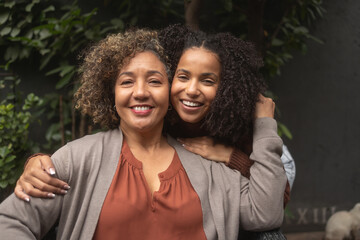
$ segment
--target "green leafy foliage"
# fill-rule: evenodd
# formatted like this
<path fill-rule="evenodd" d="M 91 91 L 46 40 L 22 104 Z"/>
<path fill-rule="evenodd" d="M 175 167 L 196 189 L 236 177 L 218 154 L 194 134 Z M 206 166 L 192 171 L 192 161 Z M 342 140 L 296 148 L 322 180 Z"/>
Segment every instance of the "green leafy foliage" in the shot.
<path fill-rule="evenodd" d="M 15 183 L 16 180 L 19 176 L 19 170 L 21 170 L 24 163 L 25 152 L 26 153 L 33 151 L 35 146 L 32 142 L 28 140 L 29 127 L 30 123 L 34 121 L 35 118 L 30 111 L 33 108 L 42 104 L 42 100 L 32 93 L 28 94 L 22 104 L 19 100 L 20 93 L 15 92 L 17 91 L 8 93 L 6 98 L 0 102 L 0 182 L 0 188 L 3 189 Z M 19 83 L 19 80 L 12 76 L 8 76 L 0 81 L 0 89 L 5 90 L 6 85 L 5 81 L 11 82 L 8 90 L 14 90 Z"/>
<path fill-rule="evenodd" d="M 0 3 L 0 33 L 1 37 L 0 44 L 0 50 L 6 54 L 0 59 L 1 66 L 4 70 L 9 71 L 20 68 L 24 62 L 33 62 L 33 65 L 37 65 L 41 73 L 43 73 L 43 81 L 54 81 L 55 91 L 44 96 L 44 110 L 46 110 L 49 121 L 53 123 L 49 128 L 46 135 L 49 143 L 46 146 L 54 149 L 65 142 L 74 138 L 76 136 L 68 129 L 74 129 L 74 119 L 81 118 L 78 113 L 73 111 L 72 96 L 78 85 L 73 77 L 77 75 L 77 57 L 86 46 L 91 42 L 95 42 L 104 37 L 107 33 L 122 31 L 124 27 L 124 23 L 121 18 L 115 18 L 105 22 L 94 20 L 97 10 L 96 8 L 87 13 L 83 13 L 76 1 L 69 5 L 62 5 L 62 3 L 46 0 L 16 0 Z M 59 111 L 60 101 L 63 108 Z M 62 129 L 63 133 L 58 132 Z M 59 121 L 60 117 L 63 121 Z"/>
<path fill-rule="evenodd" d="M 131 26 L 158 28 L 166 26 L 171 23 L 184 22 L 184 0 L 126 0 L 122 1 L 106 0 L 101 2 L 80 0 L 67 4 L 72 1 L 30 0 L 8 0 L 0 2 L 0 53 L 0 68 L 6 73 L 17 73 L 24 63 L 31 63 L 44 82 L 53 82 L 54 89 L 43 97 L 41 110 L 51 123 L 46 134 L 47 143 L 45 147 L 54 150 L 65 142 L 92 131 L 87 119 L 73 109 L 73 94 L 77 87 L 76 77 L 78 73 L 77 58 L 89 43 L 96 42 L 109 33 L 122 31 Z M 306 52 L 308 40 L 322 42 L 311 34 L 310 28 L 313 22 L 323 15 L 322 1 L 318 0 L 267 0 L 264 9 L 262 24 L 260 51 L 263 55 L 265 65 L 263 69 L 264 75 L 268 81 L 272 81 L 275 76 L 281 74 L 281 69 L 293 56 L 294 51 Z M 251 1 L 237 0 L 216 0 L 203 2 L 202 11 L 199 17 L 201 29 L 213 31 L 228 31 L 244 39 L 249 39 L 250 19 L 249 5 Z M 6 97 L 7 102 L 2 104 L 3 118 L 6 126 L 11 127 L 11 122 L 21 123 L 16 131 L 12 136 L 19 143 L 11 142 L 1 143 L 0 154 L 3 160 L 1 164 L 7 164 L 9 169 L 16 169 L 18 165 L 12 166 L 13 156 L 19 157 L 28 147 L 27 132 L 35 113 L 30 114 L 31 102 L 41 101 L 32 94 L 28 104 L 24 101 L 24 109 L 18 108 L 21 97 L 17 94 Z M 279 122 L 279 134 L 292 139 L 291 133 L 284 124 Z M 4 79 L 0 77 L 0 86 L 4 86 Z M 84 13 L 84 7 L 91 9 Z M 5 137 L 0 141 L 5 141 Z"/>

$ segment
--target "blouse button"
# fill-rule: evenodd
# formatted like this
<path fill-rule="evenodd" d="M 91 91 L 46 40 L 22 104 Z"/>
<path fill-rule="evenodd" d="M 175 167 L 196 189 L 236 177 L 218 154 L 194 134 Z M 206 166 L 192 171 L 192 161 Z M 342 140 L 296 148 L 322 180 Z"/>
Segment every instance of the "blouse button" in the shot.
<path fill-rule="evenodd" d="M 164 178 L 164 175 L 163 174 L 159 174 L 160 179 L 161 178 Z"/>

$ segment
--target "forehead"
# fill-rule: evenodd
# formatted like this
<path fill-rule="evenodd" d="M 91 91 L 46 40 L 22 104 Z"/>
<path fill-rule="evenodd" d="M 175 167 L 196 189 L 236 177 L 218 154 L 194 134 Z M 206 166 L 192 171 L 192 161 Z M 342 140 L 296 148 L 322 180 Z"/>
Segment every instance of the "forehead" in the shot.
<path fill-rule="evenodd" d="M 206 49 L 202 48 L 190 48 L 185 51 L 182 55 L 179 61 L 179 65 L 181 65 L 193 68 L 201 68 L 197 70 L 202 70 L 202 68 L 208 68 L 213 70 L 214 71 L 220 71 L 221 67 L 218 57 L 216 54 Z"/>
<path fill-rule="evenodd" d="M 131 71 L 143 69 L 146 70 L 155 70 L 166 73 L 164 63 L 160 60 L 158 56 L 156 56 L 153 52 L 149 51 L 145 51 L 145 52 L 136 53 L 135 56 L 129 59 L 128 63 L 121 68 L 120 73 L 124 71 Z"/>

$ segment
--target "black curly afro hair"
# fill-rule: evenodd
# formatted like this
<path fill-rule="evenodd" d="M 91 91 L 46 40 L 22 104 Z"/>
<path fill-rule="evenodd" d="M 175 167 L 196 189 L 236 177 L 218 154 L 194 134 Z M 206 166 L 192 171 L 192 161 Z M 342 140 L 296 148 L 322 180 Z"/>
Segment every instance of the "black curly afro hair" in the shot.
<path fill-rule="evenodd" d="M 260 73 L 260 69 L 263 65 L 262 59 L 257 53 L 254 45 L 235 37 L 229 33 L 207 34 L 201 31 L 193 31 L 183 25 L 177 24 L 165 28 L 159 32 L 159 40 L 170 60 L 171 68 L 171 76 L 173 76 L 180 58 L 183 52 L 190 48 L 202 47 L 218 55 L 222 67 L 221 72 L 220 83 L 216 95 L 208 112 L 204 119 L 202 127 L 207 131 L 208 135 L 213 137 L 217 140 L 231 145 L 235 145 L 245 136 L 251 134 L 252 130 L 252 125 L 255 106 L 259 93 L 264 93 L 266 89 L 266 85 Z"/>

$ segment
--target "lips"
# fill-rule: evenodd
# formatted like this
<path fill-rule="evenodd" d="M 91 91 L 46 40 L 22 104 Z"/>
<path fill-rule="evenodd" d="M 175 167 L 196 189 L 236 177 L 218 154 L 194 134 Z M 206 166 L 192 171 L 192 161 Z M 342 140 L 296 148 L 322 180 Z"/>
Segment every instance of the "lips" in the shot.
<path fill-rule="evenodd" d="M 150 113 L 154 107 L 153 107 L 149 105 L 134 105 L 136 106 L 131 106 L 130 108 L 132 112 L 138 115 L 146 115 Z"/>
<path fill-rule="evenodd" d="M 134 110 L 137 111 L 145 111 L 150 109 L 150 106 L 136 106 L 131 108 Z"/>
<path fill-rule="evenodd" d="M 193 108 L 199 107 L 203 105 L 204 104 L 199 102 L 186 100 L 181 100 L 182 104 L 187 107 L 195 107 Z"/>

